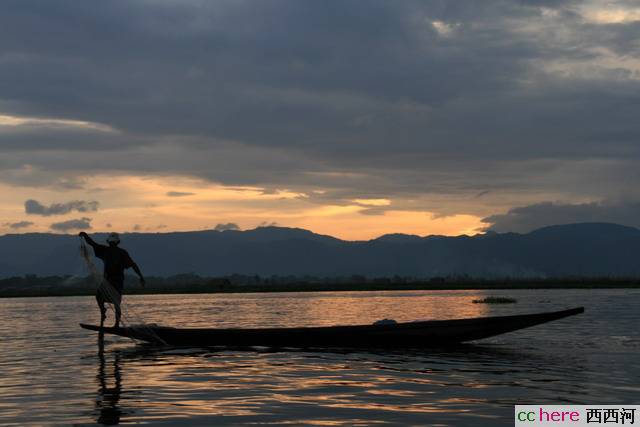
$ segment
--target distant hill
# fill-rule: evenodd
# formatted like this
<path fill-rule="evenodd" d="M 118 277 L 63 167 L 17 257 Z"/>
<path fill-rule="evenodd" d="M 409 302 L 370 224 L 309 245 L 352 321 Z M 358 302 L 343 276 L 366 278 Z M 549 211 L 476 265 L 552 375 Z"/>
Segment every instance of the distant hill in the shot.
<path fill-rule="evenodd" d="M 423 278 L 467 275 L 480 278 L 527 277 L 602 276 L 640 276 L 640 229 L 607 223 L 584 223 L 546 227 L 526 234 L 508 233 L 490 233 L 474 236 L 434 236 L 422 237 L 392 233 L 369 241 L 346 241 L 300 229 L 277 227 L 261 227 L 253 230 L 205 231 L 167 233 L 131 233 L 122 235 L 122 247 L 128 250 L 147 275 L 165 276 L 188 273 L 210 276 L 237 274 L 317 276 L 324 277 L 358 275 L 373 277 L 409 276 Z M 33 233 L 0 236 L 0 277 L 30 274 L 42 275 L 87 274 L 78 253 L 79 240 L 78 236 Z M 97 241 L 105 241 L 105 234 L 94 234 Z"/>

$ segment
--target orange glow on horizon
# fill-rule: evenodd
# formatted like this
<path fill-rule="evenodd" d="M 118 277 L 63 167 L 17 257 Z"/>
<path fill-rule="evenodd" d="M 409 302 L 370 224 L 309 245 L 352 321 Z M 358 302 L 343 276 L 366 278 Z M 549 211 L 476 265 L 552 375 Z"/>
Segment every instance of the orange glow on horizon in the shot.
<path fill-rule="evenodd" d="M 155 232 L 186 231 L 212 229 L 218 224 L 234 223 L 244 230 L 266 225 L 301 228 L 347 240 L 367 240 L 391 233 L 415 234 L 420 236 L 474 234 L 484 226 L 480 216 L 468 215 L 436 216 L 430 211 L 394 209 L 393 200 L 384 198 L 356 198 L 349 201 L 334 201 L 314 198 L 320 194 L 324 198 L 325 190 L 317 189 L 306 192 L 285 188 L 269 189 L 253 186 L 226 186 L 188 177 L 148 177 L 121 175 L 98 175 L 87 178 L 82 188 L 61 190 L 49 187 L 19 187 L 0 184 L 0 213 L 3 219 L 0 228 L 1 233 L 51 232 L 51 224 L 84 217 L 91 218 L 91 229 L 86 231 Z M 49 216 L 29 215 L 25 213 L 24 202 L 28 199 L 34 199 L 45 205 L 76 200 L 97 200 L 100 208 L 94 212 L 72 212 L 62 215 Z M 34 224 L 12 229 L 10 225 L 25 221 Z"/>

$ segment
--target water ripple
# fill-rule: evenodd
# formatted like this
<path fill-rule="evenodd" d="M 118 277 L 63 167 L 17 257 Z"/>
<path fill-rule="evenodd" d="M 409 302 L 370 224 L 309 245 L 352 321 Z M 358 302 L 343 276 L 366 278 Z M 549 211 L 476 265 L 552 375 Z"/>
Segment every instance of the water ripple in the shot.
<path fill-rule="evenodd" d="M 384 317 L 398 320 L 441 319 L 542 311 L 585 304 L 585 315 L 473 344 L 445 350 L 389 352 L 339 351 L 275 351 L 261 347 L 248 352 L 225 349 L 174 349 L 140 345 L 115 337 L 99 342 L 97 336 L 77 328 L 77 323 L 95 321 L 98 314 L 90 297 L 15 299 L 0 300 L 0 424 L 70 425 L 134 423 L 180 425 L 325 425 L 329 426 L 388 425 L 492 426 L 512 424 L 513 405 L 529 403 L 617 404 L 632 401 L 640 390 L 635 381 L 640 371 L 637 355 L 640 339 L 634 290 L 492 291 L 492 295 L 515 296 L 520 302 L 514 306 L 493 307 L 470 303 L 487 295 L 480 291 L 396 292 L 138 296 L 129 298 L 128 305 L 140 319 L 167 325 L 257 327 L 371 323 Z"/>

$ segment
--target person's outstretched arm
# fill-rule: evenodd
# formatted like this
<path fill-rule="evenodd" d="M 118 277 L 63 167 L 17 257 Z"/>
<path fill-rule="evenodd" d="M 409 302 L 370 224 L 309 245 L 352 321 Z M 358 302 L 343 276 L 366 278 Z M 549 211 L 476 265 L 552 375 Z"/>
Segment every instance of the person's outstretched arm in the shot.
<path fill-rule="evenodd" d="M 132 263 L 134 264 L 131 266 L 134 271 L 139 277 L 141 286 L 144 287 L 145 287 L 146 282 L 143 276 L 141 271 L 136 263 Z"/>
<path fill-rule="evenodd" d="M 91 246 L 95 248 L 97 246 L 99 246 L 99 244 L 94 241 L 86 232 L 80 232 L 79 235 L 80 237 L 84 238 L 87 243 Z"/>
<path fill-rule="evenodd" d="M 122 252 L 124 256 L 124 264 L 125 268 L 132 268 L 134 271 L 139 277 L 141 286 L 144 287 L 146 282 L 140 269 L 136 263 L 135 263 L 126 250 L 122 250 Z"/>

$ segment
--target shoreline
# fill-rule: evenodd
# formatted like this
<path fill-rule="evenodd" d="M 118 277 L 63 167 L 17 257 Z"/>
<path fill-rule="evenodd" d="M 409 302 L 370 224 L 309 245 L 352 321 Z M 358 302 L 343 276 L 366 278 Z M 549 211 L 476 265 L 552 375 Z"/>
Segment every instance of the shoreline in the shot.
<path fill-rule="evenodd" d="M 564 283 L 524 282 L 481 283 L 475 282 L 445 283 L 367 284 L 329 284 L 253 285 L 225 285 L 212 287 L 208 285 L 187 285 L 171 287 L 152 287 L 142 288 L 133 284 L 126 286 L 124 295 L 160 295 L 183 294 L 222 294 L 245 293 L 281 293 L 304 292 L 349 292 L 433 290 L 511 290 L 534 289 L 640 289 L 640 281 L 595 282 L 569 282 Z M 53 287 L 48 287 L 25 289 L 10 289 L 0 290 L 0 298 L 23 298 L 56 297 L 91 296 L 95 295 L 95 287 L 88 286 L 78 287 Z"/>

